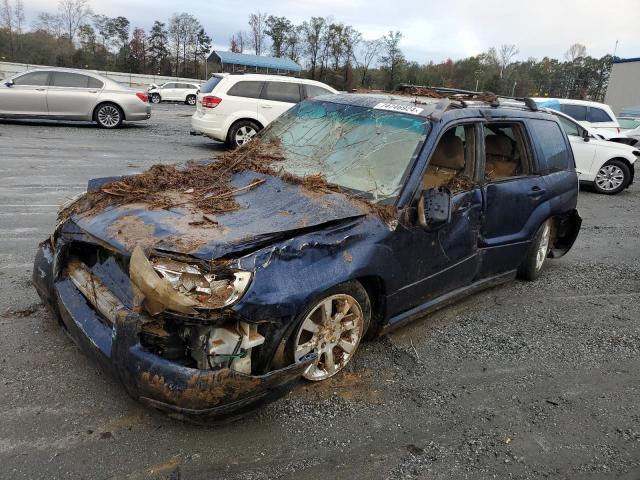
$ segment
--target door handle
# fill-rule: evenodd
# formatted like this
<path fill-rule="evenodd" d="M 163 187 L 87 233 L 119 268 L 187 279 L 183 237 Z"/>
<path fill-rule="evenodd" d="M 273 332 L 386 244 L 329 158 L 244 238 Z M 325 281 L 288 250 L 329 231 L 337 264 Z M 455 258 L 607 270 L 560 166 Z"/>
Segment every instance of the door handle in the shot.
<path fill-rule="evenodd" d="M 37 88 L 34 90 L 39 91 L 43 91 L 46 89 L 44 88 Z"/>
<path fill-rule="evenodd" d="M 546 190 L 536 185 L 532 187 L 530 193 L 529 191 L 528 196 L 533 197 L 537 197 L 543 195 L 546 191 Z"/>
<path fill-rule="evenodd" d="M 89 90 L 89 93 L 97 93 L 97 90 Z"/>
<path fill-rule="evenodd" d="M 261 108 L 268 109 L 274 108 L 272 106 L 268 105 L 261 105 Z"/>

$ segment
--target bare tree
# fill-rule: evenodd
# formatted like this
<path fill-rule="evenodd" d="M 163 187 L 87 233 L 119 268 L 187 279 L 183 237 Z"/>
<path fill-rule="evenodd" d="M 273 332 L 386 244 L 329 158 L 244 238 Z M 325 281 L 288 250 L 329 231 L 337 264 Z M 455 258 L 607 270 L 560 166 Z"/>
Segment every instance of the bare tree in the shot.
<path fill-rule="evenodd" d="M 15 0 L 14 7 L 15 29 L 18 34 L 23 34 L 23 26 L 25 21 L 24 6 L 22 0 Z"/>
<path fill-rule="evenodd" d="M 572 62 L 579 58 L 583 58 L 587 56 L 587 50 L 585 45 L 578 43 L 576 43 L 571 45 L 567 51 L 565 52 L 564 56 L 567 61 Z"/>
<path fill-rule="evenodd" d="M 261 55 L 264 49 L 264 45 L 266 37 L 266 26 L 267 14 L 259 12 L 250 14 L 248 23 L 250 28 L 250 45 L 254 50 L 256 55 Z"/>
<path fill-rule="evenodd" d="M 39 14 L 35 23 L 33 27 L 36 31 L 42 31 L 47 33 L 52 36 L 57 37 L 62 36 L 63 30 L 63 26 L 62 21 L 59 15 L 51 14 L 43 12 Z"/>
<path fill-rule="evenodd" d="M 389 31 L 389 33 L 383 37 L 383 48 L 382 55 L 379 59 L 383 68 L 387 73 L 387 84 L 386 86 L 389 90 L 395 88 L 401 73 L 401 71 L 406 62 L 405 58 L 399 46 L 399 44 L 403 36 L 400 31 Z"/>
<path fill-rule="evenodd" d="M 2 4 L 0 6 L 0 25 L 3 29 L 7 30 L 9 39 L 9 51 L 12 61 L 14 57 L 14 42 L 15 24 L 16 24 L 14 11 L 14 7 L 11 5 L 10 0 L 2 0 Z"/>
<path fill-rule="evenodd" d="M 507 67 L 511 64 L 514 57 L 519 53 L 519 49 L 513 44 L 504 44 L 499 47 L 498 54 L 498 58 L 500 69 L 500 78 L 503 78 L 504 73 Z"/>
<path fill-rule="evenodd" d="M 302 25 L 302 31 L 303 37 L 306 47 L 306 54 L 308 58 L 311 72 L 311 78 L 316 80 L 317 76 L 318 62 L 322 63 L 322 51 L 324 32 L 327 27 L 327 21 L 322 17 L 312 17 L 309 21 L 305 21 Z"/>
<path fill-rule="evenodd" d="M 87 0 L 59 0 L 58 14 L 67 34 L 69 42 L 72 45 L 77 32 L 79 28 L 92 13 L 90 8 L 89 8 Z"/>
<path fill-rule="evenodd" d="M 366 40 L 361 43 L 359 67 L 362 69 L 361 86 L 365 86 L 368 72 L 371 65 L 378 57 L 384 41 L 380 38 L 373 40 Z"/>

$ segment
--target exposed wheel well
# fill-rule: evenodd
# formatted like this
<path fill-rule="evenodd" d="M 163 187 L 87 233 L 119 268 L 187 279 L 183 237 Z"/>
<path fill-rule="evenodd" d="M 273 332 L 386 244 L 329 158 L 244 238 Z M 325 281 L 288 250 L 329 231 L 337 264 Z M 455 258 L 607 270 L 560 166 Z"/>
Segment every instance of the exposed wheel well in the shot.
<path fill-rule="evenodd" d="M 126 115 L 123 108 L 118 104 L 116 102 L 110 101 L 103 101 L 96 105 L 93 111 L 92 118 L 95 122 L 97 112 L 100 107 L 107 104 L 111 104 L 115 106 L 119 109 L 122 114 L 123 118 L 123 120 L 126 120 Z"/>
<path fill-rule="evenodd" d="M 367 334 L 368 339 L 374 337 L 379 333 L 386 315 L 386 300 L 384 283 L 380 277 L 374 276 L 363 276 L 355 279 L 365 288 L 371 304 L 371 320 Z"/>

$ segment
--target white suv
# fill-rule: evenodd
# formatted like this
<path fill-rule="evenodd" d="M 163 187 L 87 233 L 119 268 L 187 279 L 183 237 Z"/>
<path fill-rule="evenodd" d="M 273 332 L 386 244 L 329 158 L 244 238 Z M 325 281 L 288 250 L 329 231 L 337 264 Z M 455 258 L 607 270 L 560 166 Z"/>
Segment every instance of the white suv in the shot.
<path fill-rule="evenodd" d="M 260 130 L 301 100 L 321 95 L 338 93 L 336 90 L 320 82 L 298 78 L 259 74 L 214 74 L 201 88 L 197 98 L 197 107 L 191 121 L 193 135 L 203 134 L 213 139 L 226 142 L 230 147 L 237 147 L 247 142 Z"/>
<path fill-rule="evenodd" d="M 159 87 L 152 85 L 148 90 L 149 99 L 151 103 L 159 103 L 162 101 L 179 101 L 191 105 L 195 105 L 196 103 L 197 94 L 200 88 L 199 84 L 182 82 L 168 82 Z"/>
<path fill-rule="evenodd" d="M 606 104 L 590 101 L 568 99 L 548 98 L 537 97 L 533 99 L 539 106 L 559 111 L 569 116 L 585 127 L 594 129 L 606 139 L 618 136 L 621 132 L 620 126 L 611 108 Z"/>

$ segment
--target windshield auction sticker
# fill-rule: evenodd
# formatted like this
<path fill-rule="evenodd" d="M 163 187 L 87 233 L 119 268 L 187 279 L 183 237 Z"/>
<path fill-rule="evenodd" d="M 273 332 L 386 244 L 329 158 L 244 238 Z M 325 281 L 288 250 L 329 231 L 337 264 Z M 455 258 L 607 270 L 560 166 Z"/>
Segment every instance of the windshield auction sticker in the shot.
<path fill-rule="evenodd" d="M 420 114 L 424 109 L 408 105 L 403 105 L 388 103 L 378 103 L 372 108 L 376 109 L 393 111 L 398 112 L 407 113 L 416 115 Z"/>

